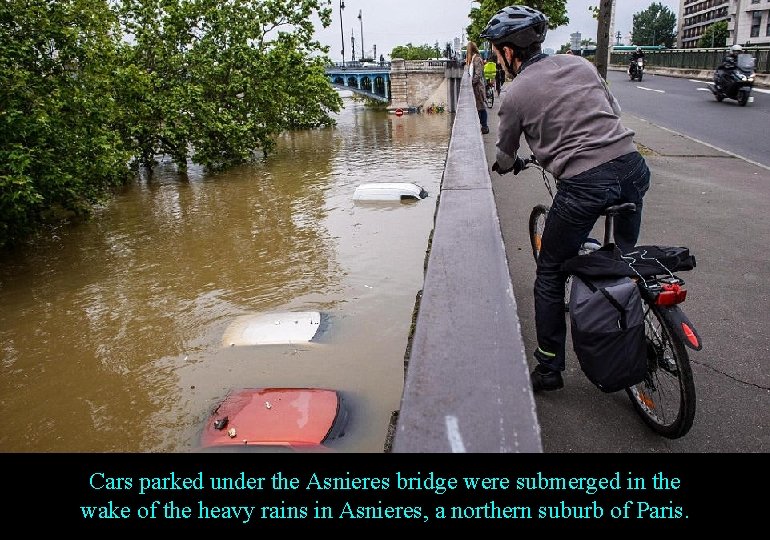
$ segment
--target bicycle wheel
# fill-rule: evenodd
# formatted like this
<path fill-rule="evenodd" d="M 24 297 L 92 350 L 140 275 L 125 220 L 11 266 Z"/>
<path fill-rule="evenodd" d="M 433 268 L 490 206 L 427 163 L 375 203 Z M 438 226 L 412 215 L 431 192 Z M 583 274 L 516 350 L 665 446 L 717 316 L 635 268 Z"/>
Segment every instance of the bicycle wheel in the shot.
<path fill-rule="evenodd" d="M 532 209 L 529 220 L 529 233 L 532 251 L 535 261 L 537 261 L 539 255 L 546 218 L 550 207 L 540 204 Z"/>
<path fill-rule="evenodd" d="M 486 105 L 488 108 L 492 108 L 494 104 L 494 90 L 492 86 L 487 86 L 486 89 L 485 101 Z"/>
<path fill-rule="evenodd" d="M 696 406 L 694 381 L 688 355 L 684 345 L 665 321 L 659 307 L 645 303 L 645 334 L 647 350 L 648 372 L 644 381 L 626 390 L 635 409 L 647 425 L 660 435 L 672 439 L 681 437 L 688 433 L 694 420 Z"/>
<path fill-rule="evenodd" d="M 545 223 L 549 210 L 548 206 L 540 204 L 535 206 L 531 212 L 529 220 L 529 233 L 533 255 L 536 262 L 537 262 L 540 250 Z M 571 276 L 568 276 L 565 285 L 565 312 L 569 312 L 569 303 L 571 287 Z"/>

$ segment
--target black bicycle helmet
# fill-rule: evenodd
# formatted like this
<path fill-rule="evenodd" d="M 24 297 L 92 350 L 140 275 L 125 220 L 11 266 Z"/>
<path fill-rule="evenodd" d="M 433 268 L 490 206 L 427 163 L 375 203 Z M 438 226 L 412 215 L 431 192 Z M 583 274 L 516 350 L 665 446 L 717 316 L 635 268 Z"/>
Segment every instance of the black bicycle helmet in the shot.
<path fill-rule="evenodd" d="M 548 27 L 548 19 L 543 13 L 527 6 L 514 5 L 503 8 L 492 17 L 479 37 L 487 40 L 496 45 L 509 44 L 520 49 L 526 49 L 533 45 L 541 43 L 545 40 Z"/>

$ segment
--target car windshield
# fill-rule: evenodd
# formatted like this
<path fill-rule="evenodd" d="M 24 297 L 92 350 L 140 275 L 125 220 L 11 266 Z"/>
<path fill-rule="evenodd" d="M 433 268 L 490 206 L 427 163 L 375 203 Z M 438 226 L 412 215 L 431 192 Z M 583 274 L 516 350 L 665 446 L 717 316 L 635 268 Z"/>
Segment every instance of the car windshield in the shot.
<path fill-rule="evenodd" d="M 745 70 L 754 70 L 755 60 L 753 56 L 749 54 L 739 54 L 737 58 L 737 65 L 740 69 Z"/>

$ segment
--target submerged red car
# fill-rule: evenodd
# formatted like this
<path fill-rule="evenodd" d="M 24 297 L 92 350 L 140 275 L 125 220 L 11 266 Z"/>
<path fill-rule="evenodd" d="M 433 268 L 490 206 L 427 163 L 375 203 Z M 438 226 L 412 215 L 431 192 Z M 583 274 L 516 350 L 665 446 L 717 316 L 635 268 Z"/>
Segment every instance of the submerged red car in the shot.
<path fill-rule="evenodd" d="M 205 450 L 235 451 L 246 450 L 327 451 L 331 450 L 327 445 L 330 441 L 343 436 L 348 418 L 348 412 L 338 391 L 318 388 L 253 388 L 232 391 L 215 409 L 205 425 L 201 438 L 201 447 Z"/>

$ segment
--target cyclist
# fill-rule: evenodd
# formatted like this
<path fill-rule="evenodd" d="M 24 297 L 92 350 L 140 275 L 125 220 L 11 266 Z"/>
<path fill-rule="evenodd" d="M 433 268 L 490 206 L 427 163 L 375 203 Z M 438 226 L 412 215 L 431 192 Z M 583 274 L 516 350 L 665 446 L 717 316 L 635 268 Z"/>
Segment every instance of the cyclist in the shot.
<path fill-rule="evenodd" d="M 497 74 L 497 65 L 495 57 L 493 54 L 490 54 L 487 59 L 484 65 L 484 76 L 486 80 L 486 89 L 496 84 Z"/>
<path fill-rule="evenodd" d="M 480 36 L 489 41 L 505 69 L 513 79 L 500 104 L 496 160 L 492 169 L 500 174 L 521 172 L 525 164 L 517 154 L 523 135 L 531 151 L 543 167 L 558 179 L 557 189 L 543 234 L 534 287 L 535 314 L 537 345 L 534 355 L 537 365 L 531 373 L 533 391 L 554 390 L 564 387 L 561 373 L 565 368 L 566 324 L 564 306 L 566 274 L 561 267 L 562 263 L 576 254 L 606 206 L 628 202 L 636 203 L 638 212 L 616 217 L 615 238 L 620 250 L 627 251 L 636 244 L 641 224 L 642 199 L 649 187 L 650 171 L 633 143 L 634 132 L 620 122 L 620 107 L 594 66 L 582 57 L 571 55 L 546 55 L 541 52 L 541 44 L 545 38 L 548 22 L 545 14 L 526 6 L 515 5 L 504 8 L 491 18 Z"/>

